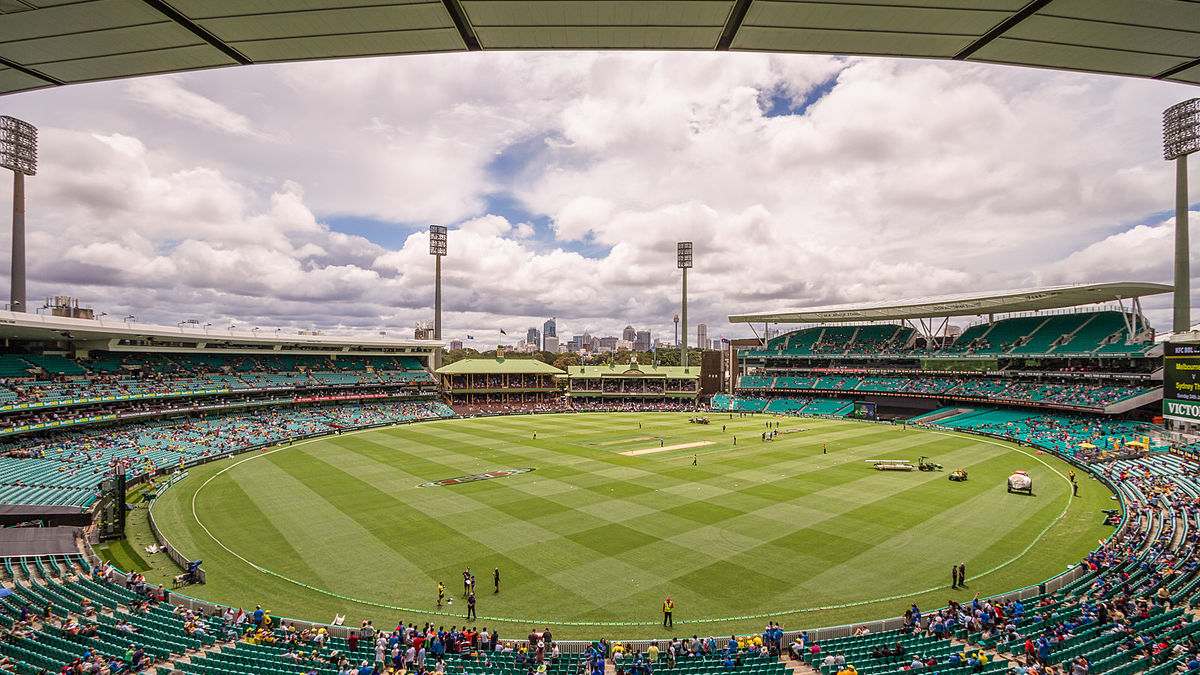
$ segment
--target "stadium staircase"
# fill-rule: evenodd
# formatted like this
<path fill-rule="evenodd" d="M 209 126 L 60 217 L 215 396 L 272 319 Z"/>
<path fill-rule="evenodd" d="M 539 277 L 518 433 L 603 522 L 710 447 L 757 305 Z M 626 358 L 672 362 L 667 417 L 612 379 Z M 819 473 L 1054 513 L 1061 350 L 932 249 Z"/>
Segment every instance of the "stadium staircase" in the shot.
<path fill-rule="evenodd" d="M 1106 415 L 1110 415 L 1128 412 L 1144 405 L 1161 401 L 1163 397 L 1163 389 L 1159 387 L 1135 396 L 1114 403 L 1104 407 L 1103 411 Z"/>
<path fill-rule="evenodd" d="M 912 417 L 907 420 L 908 423 L 921 423 L 932 424 L 958 415 L 962 415 L 973 412 L 975 409 L 956 407 L 944 407 L 924 414 Z"/>

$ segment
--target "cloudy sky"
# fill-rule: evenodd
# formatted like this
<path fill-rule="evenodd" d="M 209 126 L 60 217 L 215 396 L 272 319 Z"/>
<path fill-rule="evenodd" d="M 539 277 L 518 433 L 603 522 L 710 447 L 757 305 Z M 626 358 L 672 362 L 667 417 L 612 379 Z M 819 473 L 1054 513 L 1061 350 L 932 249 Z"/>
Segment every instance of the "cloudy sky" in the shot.
<path fill-rule="evenodd" d="M 1174 172 L 1160 157 L 1161 109 L 1198 93 L 1195 88 L 1150 81 L 947 62 L 723 53 L 476 53 L 247 67 L 77 86 L 5 97 L 0 110 L 41 126 L 40 173 L 28 181 L 30 299 L 72 293 L 99 311 L 169 324 L 187 318 L 267 327 L 348 327 L 410 331 L 416 321 L 431 318 L 432 267 L 425 228 L 432 222 L 450 226 L 450 255 L 445 261 L 446 338 L 474 335 L 484 345 L 557 315 L 561 333 L 617 334 L 628 323 L 667 338 L 679 297 L 674 242 L 694 240 L 697 266 L 690 277 L 691 321 L 708 323 L 712 337 L 748 334 L 724 320 L 730 312 L 1101 280 L 1170 281 Z M 1167 297 L 1147 302 L 1150 318 L 1161 330 L 1169 325 Z M 1200 200 L 1199 166 L 1190 190 Z"/>

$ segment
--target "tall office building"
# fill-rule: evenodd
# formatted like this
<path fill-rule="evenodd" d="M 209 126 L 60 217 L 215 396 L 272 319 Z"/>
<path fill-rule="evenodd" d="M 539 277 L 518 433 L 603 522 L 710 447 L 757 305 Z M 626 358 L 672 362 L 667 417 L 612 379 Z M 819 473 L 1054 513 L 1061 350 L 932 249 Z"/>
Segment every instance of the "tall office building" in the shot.
<path fill-rule="evenodd" d="M 697 336 L 696 345 L 702 349 L 708 349 L 709 344 L 707 324 L 703 323 L 699 323 L 697 326 Z"/>
<path fill-rule="evenodd" d="M 543 323 L 542 332 L 543 337 L 557 337 L 556 326 L 556 317 L 552 317 Z"/>
<path fill-rule="evenodd" d="M 532 327 L 527 330 L 526 342 L 535 349 L 540 349 L 541 343 L 541 333 L 536 327 Z"/>
<path fill-rule="evenodd" d="M 635 336 L 634 345 L 634 350 L 639 351 L 650 351 L 652 344 L 650 331 L 637 331 Z"/>
<path fill-rule="evenodd" d="M 636 331 L 631 325 L 627 325 L 623 330 L 622 339 L 628 341 L 632 343 L 636 340 Z"/>
<path fill-rule="evenodd" d="M 449 348 L 451 351 L 455 350 L 459 350 L 463 349 L 463 342 L 460 340 L 451 340 L 449 343 Z"/>
<path fill-rule="evenodd" d="M 543 336 L 542 350 L 551 353 L 557 353 L 559 350 L 559 345 L 558 338 L 554 336 Z"/>

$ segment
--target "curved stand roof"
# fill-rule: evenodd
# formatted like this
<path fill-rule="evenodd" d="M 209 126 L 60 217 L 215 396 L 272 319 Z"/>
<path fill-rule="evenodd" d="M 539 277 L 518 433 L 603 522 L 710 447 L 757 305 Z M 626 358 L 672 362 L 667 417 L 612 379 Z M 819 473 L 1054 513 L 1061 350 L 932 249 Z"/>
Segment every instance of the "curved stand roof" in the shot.
<path fill-rule="evenodd" d="M 1048 310 L 1138 298 L 1172 292 L 1173 285 L 1137 282 L 1107 283 L 1071 285 L 980 293 L 967 293 L 881 302 L 855 303 L 731 315 L 727 319 L 732 323 L 822 323 L 876 321 L 893 321 Z"/>
<path fill-rule="evenodd" d="M 790 52 L 952 59 L 1126 75 L 1200 84 L 1200 3 L 1182 0 L 337 0 L 0 0 L 0 93 L 97 80 L 236 65 L 347 57 L 489 50 L 536 50 L 627 49 Z"/>

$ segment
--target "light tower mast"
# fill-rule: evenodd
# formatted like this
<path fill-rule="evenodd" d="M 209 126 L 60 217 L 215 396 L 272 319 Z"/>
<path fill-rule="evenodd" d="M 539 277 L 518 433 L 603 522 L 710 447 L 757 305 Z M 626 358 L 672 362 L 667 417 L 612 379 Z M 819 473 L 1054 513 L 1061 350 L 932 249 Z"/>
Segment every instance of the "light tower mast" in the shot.
<path fill-rule="evenodd" d="M 687 342 L 687 270 L 693 267 L 693 242 L 677 242 L 677 267 L 682 270 L 682 282 L 681 305 L 682 323 L 681 363 L 684 368 L 688 367 Z"/>
<path fill-rule="evenodd" d="M 0 116 L 0 167 L 12 170 L 14 175 L 13 194 L 10 291 L 10 310 L 16 312 L 26 312 L 25 217 L 24 177 L 35 175 L 37 167 L 37 128 L 27 122 L 8 116 Z"/>
<path fill-rule="evenodd" d="M 1190 307 L 1190 264 L 1188 206 L 1187 160 L 1189 154 L 1200 150 L 1200 98 L 1192 98 L 1172 106 L 1163 112 L 1163 133 L 1164 159 L 1176 161 L 1175 235 L 1174 270 L 1174 303 L 1173 332 L 1183 332 L 1191 330 Z"/>
<path fill-rule="evenodd" d="M 442 340 L 442 259 L 447 253 L 447 227 L 440 225 L 431 225 L 429 229 L 429 254 L 435 257 L 435 286 L 434 309 L 433 339 Z M 435 368 L 440 367 L 442 352 L 440 347 L 435 350 Z"/>

